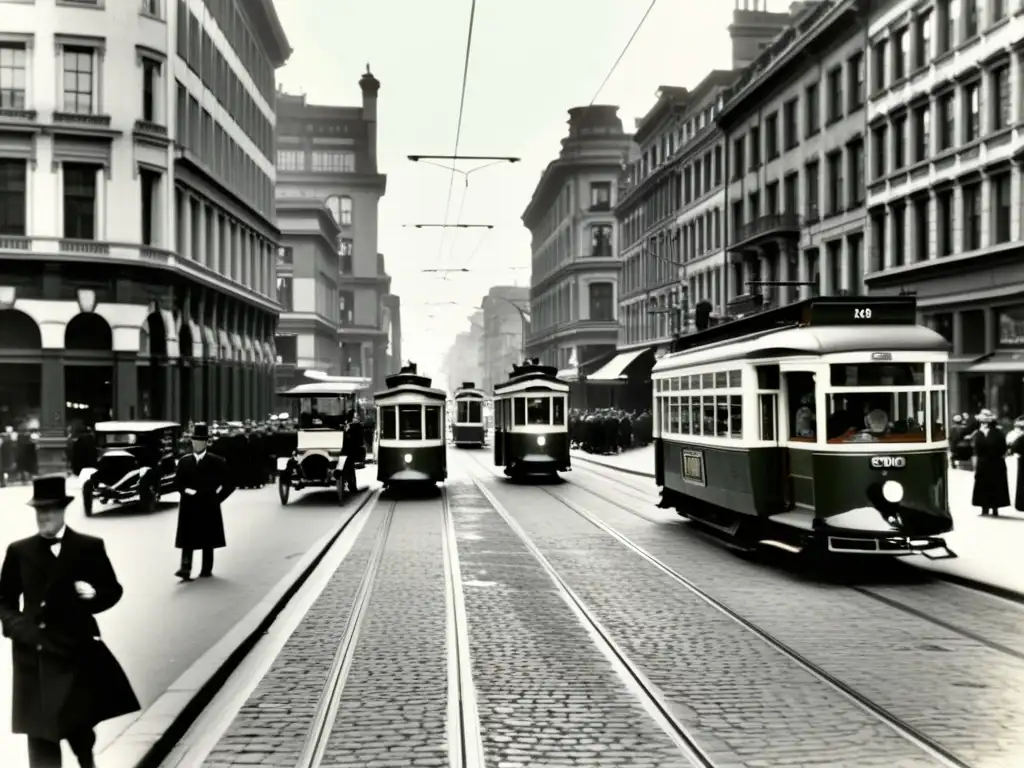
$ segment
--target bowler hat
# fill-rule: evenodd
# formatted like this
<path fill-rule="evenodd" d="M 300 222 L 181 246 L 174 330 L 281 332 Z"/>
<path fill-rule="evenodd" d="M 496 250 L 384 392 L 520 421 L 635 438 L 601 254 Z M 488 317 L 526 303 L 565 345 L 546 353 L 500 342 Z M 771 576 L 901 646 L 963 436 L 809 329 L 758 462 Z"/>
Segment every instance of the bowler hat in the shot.
<path fill-rule="evenodd" d="M 979 423 L 989 423 L 997 421 L 997 417 L 990 409 L 984 408 L 975 417 Z"/>
<path fill-rule="evenodd" d="M 60 474 L 52 474 L 36 477 L 33 481 L 33 497 L 27 504 L 37 508 L 62 509 L 69 505 L 73 498 L 66 493 L 65 477 Z"/>
<path fill-rule="evenodd" d="M 209 429 L 207 424 L 201 421 L 194 426 L 192 435 L 192 439 L 197 440 L 209 440 Z"/>

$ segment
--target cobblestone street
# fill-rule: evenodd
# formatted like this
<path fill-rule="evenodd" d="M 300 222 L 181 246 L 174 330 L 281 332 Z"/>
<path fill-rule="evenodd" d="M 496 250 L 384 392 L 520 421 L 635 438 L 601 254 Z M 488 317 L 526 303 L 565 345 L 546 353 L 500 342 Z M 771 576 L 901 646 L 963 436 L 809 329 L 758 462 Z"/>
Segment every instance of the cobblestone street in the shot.
<path fill-rule="evenodd" d="M 655 509 L 642 490 L 605 473 L 575 471 L 564 482 L 526 486 L 495 477 L 486 453 L 452 452 L 449 481 L 439 499 L 379 499 L 346 557 L 261 680 L 249 682 L 247 699 L 202 765 L 224 768 L 246 765 L 447 766 L 453 743 L 472 754 L 474 738 L 488 768 L 619 765 L 658 768 L 703 764 L 738 766 L 1014 766 L 1024 757 L 1024 730 L 1018 727 L 1024 705 L 1024 609 L 992 596 L 941 582 L 876 583 L 863 586 L 829 583 L 771 562 L 745 562 L 667 512 Z M 446 578 L 458 580 L 469 647 L 460 675 L 472 681 L 470 694 L 456 683 L 451 660 L 459 622 L 445 590 Z M 446 559 L 444 509 L 452 516 L 458 560 Z M 716 599 L 787 649 L 785 653 L 713 604 Z M 628 539 L 643 555 L 589 520 L 589 516 Z"/>

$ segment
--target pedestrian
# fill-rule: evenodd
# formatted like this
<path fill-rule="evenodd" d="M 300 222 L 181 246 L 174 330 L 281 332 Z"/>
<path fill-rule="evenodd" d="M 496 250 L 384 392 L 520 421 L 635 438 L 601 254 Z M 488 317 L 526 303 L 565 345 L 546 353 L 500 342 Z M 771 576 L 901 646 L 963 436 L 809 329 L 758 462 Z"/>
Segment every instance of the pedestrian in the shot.
<path fill-rule="evenodd" d="M 208 451 L 209 430 L 206 423 L 197 423 L 193 430 L 192 453 L 185 455 L 178 463 L 175 480 L 180 497 L 175 545 L 181 552 L 180 568 L 174 575 L 184 581 L 190 581 L 194 550 L 202 550 L 200 577 L 211 577 L 214 563 L 214 550 L 226 546 L 224 526 L 221 505 L 235 490 L 235 482 L 224 459 Z"/>
<path fill-rule="evenodd" d="M 32 505 L 35 509 L 39 534 L 9 544 L 0 573 L 0 619 L 4 635 L 12 639 L 13 673 L 12 732 L 27 735 L 30 768 L 61 768 L 61 740 L 67 740 L 81 768 L 94 768 L 95 724 L 139 710 L 140 705 L 120 664 L 102 641 L 95 615 L 116 605 L 123 593 L 101 539 L 77 532 L 65 525 L 65 509 L 73 498 L 66 494 L 65 477 L 58 474 L 34 478 Z"/>
<path fill-rule="evenodd" d="M 363 426 L 354 410 L 350 410 L 347 415 L 347 422 L 343 441 L 342 454 L 345 458 L 342 471 L 342 478 L 344 485 L 350 493 L 358 493 L 356 474 L 356 467 L 364 463 L 366 454 Z"/>
<path fill-rule="evenodd" d="M 973 506 L 980 507 L 982 516 L 989 515 L 998 516 L 1000 508 L 1010 505 L 1006 460 L 1007 447 L 1004 435 L 995 425 L 996 417 L 990 409 L 982 409 L 976 418 L 979 426 L 972 439 L 974 474 L 974 484 L 972 498 Z"/>

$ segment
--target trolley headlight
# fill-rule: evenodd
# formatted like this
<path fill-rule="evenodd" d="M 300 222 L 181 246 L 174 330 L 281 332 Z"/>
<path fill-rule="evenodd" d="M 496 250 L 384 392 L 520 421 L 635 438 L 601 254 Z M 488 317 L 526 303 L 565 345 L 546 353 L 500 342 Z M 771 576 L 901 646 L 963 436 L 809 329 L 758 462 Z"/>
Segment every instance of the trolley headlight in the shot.
<path fill-rule="evenodd" d="M 897 504 L 901 502 L 904 496 L 904 489 L 901 483 L 897 481 L 890 480 L 883 483 L 881 490 L 884 499 L 888 502 L 893 504 Z"/>
<path fill-rule="evenodd" d="M 412 462 L 413 458 L 412 454 L 411 454 L 406 453 L 403 458 L 406 464 L 410 464 Z"/>
<path fill-rule="evenodd" d="M 543 446 L 546 444 L 546 440 L 545 436 L 542 435 L 537 437 L 537 443 L 539 446 Z"/>

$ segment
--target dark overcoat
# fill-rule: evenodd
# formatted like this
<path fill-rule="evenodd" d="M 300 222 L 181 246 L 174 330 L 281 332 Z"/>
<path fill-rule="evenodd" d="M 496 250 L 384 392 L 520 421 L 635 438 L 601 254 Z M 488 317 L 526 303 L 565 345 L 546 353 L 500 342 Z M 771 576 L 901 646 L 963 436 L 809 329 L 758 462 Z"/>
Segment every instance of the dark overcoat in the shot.
<path fill-rule="evenodd" d="M 351 459 L 354 463 L 361 463 L 365 461 L 366 457 L 366 449 L 364 435 L 363 424 L 358 421 L 348 423 L 343 440 L 342 454 Z"/>
<path fill-rule="evenodd" d="M 208 451 L 198 463 L 194 454 L 185 455 L 178 463 L 175 481 L 180 497 L 175 547 L 186 550 L 223 548 L 226 544 L 221 504 L 234 492 L 236 485 L 224 459 Z M 189 489 L 196 493 L 188 494 Z"/>
<path fill-rule="evenodd" d="M 103 721 L 140 710 L 140 705 L 121 666 L 103 642 L 94 616 L 116 605 L 123 593 L 101 540 L 66 528 L 59 555 L 55 557 L 47 541 L 38 535 L 9 544 L 0 572 L 0 618 L 4 635 L 12 640 L 13 674 L 12 732 L 57 742 Z M 91 601 L 80 598 L 73 587 L 75 581 L 87 581 L 97 592 Z"/>
<path fill-rule="evenodd" d="M 999 509 L 1010 505 L 1007 470 L 1005 458 L 1007 450 L 1005 435 L 993 425 L 987 436 L 979 429 L 974 435 L 972 440 L 973 450 L 976 462 L 972 500 L 972 505 L 984 509 Z"/>

